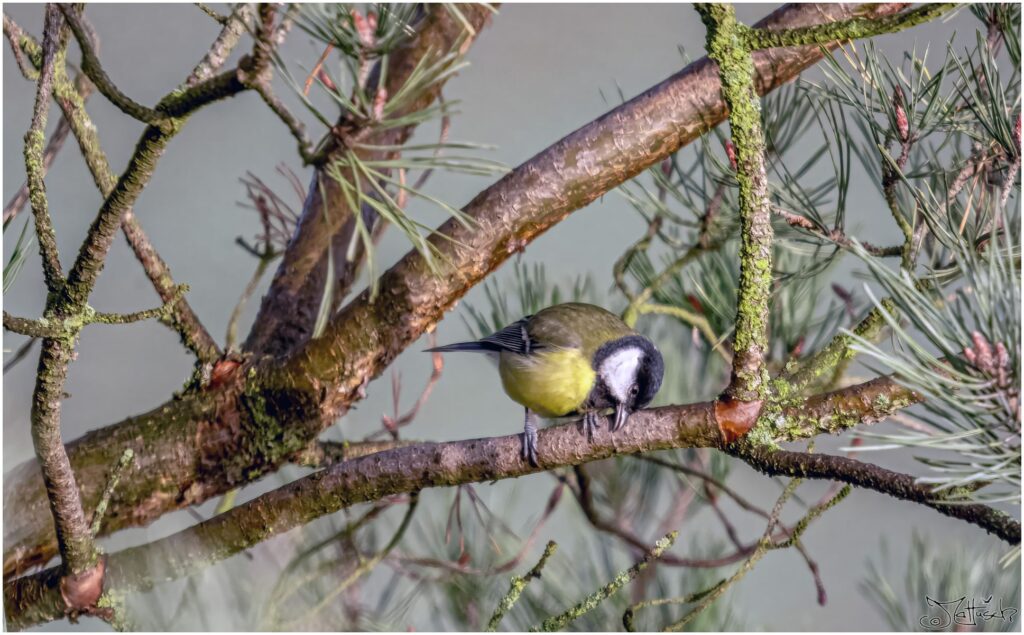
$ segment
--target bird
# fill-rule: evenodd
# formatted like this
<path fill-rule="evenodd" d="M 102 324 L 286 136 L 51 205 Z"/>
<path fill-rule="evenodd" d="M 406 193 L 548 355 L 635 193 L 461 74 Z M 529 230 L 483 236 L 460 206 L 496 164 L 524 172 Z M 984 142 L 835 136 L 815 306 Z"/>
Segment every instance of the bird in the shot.
<path fill-rule="evenodd" d="M 583 425 L 583 433 L 589 441 L 600 424 L 600 414 L 613 407 L 614 415 L 610 422 L 611 430 L 616 433 L 626 424 L 631 414 L 649 404 L 660 388 L 664 373 L 664 362 L 660 352 L 651 340 L 630 327 L 614 314 L 594 304 L 573 302 L 553 305 L 526 316 L 500 330 L 477 341 L 462 342 L 431 348 L 426 352 L 478 352 L 497 357 L 499 374 L 506 394 L 514 401 L 525 407 L 525 420 L 522 438 L 522 459 L 537 467 L 537 415 L 546 419 L 580 415 Z"/>

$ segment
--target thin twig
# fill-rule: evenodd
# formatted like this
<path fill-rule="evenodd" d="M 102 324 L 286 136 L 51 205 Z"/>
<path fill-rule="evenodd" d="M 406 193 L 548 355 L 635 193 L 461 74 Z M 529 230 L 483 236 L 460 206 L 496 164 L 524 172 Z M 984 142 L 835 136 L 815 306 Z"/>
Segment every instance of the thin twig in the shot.
<path fill-rule="evenodd" d="M 509 590 L 498 604 L 486 627 L 486 631 L 494 632 L 507 612 L 513 607 L 528 584 L 541 576 L 541 572 L 547 561 L 557 549 L 557 544 L 553 541 L 549 541 L 540 559 L 535 566 L 522 577 L 516 576 L 512 577 Z"/>
<path fill-rule="evenodd" d="M 195 2 L 194 5 L 214 20 L 222 25 L 227 23 L 229 17 L 220 14 L 204 3 L 200 2 Z"/>
<path fill-rule="evenodd" d="M 39 338 L 32 337 L 19 348 L 11 359 L 4 364 L 3 369 L 3 373 L 5 374 L 25 358 L 29 355 L 33 346 Z"/>
<path fill-rule="evenodd" d="M 231 351 L 235 350 L 237 339 L 238 324 L 247 302 L 258 286 L 264 274 L 274 258 L 262 257 L 258 261 L 257 267 L 235 305 L 230 315 L 226 332 L 225 345 L 226 350 Z"/>
<path fill-rule="evenodd" d="M 48 142 L 43 155 L 42 170 L 44 178 L 72 129 L 65 118 L 62 117 Z M 5 224 L 18 215 L 29 200 L 29 187 L 26 181 L 4 207 L 3 214 L 3 223 Z"/>
<path fill-rule="evenodd" d="M 127 448 L 123 453 L 111 472 L 106 486 L 97 505 L 93 514 L 90 531 L 94 537 L 99 535 L 102 525 L 102 521 L 114 492 L 124 471 L 134 458 L 134 452 L 131 448 Z"/>
<path fill-rule="evenodd" d="M 82 55 L 82 70 L 94 84 L 100 93 L 124 113 L 138 120 L 151 125 L 161 126 L 169 122 L 169 117 L 165 114 L 136 102 L 122 92 L 113 82 L 103 69 L 87 29 L 82 22 L 81 9 L 71 5 L 64 4 L 60 6 L 66 20 L 79 45 Z"/>
<path fill-rule="evenodd" d="M 425 386 L 413 406 L 405 413 L 400 415 L 398 411 L 398 401 L 400 393 L 401 380 L 399 375 L 392 375 L 392 386 L 394 413 L 394 418 L 387 415 L 382 416 L 384 430 L 375 432 L 364 439 L 371 442 L 382 434 L 389 434 L 396 441 L 399 437 L 399 429 L 411 423 L 415 418 L 419 411 L 428 400 L 435 386 L 441 377 L 444 365 L 443 356 L 435 351 L 432 355 L 432 371 Z M 430 346 L 433 347 L 436 343 L 434 334 L 430 334 Z"/>
<path fill-rule="evenodd" d="M 59 14 L 53 16 L 48 7 L 42 47 L 41 66 L 30 127 L 24 138 L 24 156 L 29 194 L 47 289 L 52 293 L 59 291 L 64 283 L 63 271 L 58 254 L 55 232 L 50 215 L 44 179 L 45 174 L 43 144 L 56 65 L 63 65 L 67 47 L 68 33 Z"/>
<path fill-rule="evenodd" d="M 223 65 L 247 29 L 252 23 L 255 15 L 253 7 L 250 3 L 239 3 L 223 21 L 219 20 L 223 26 L 220 32 L 204 57 L 196 66 L 185 81 L 185 85 L 191 87 L 212 77 Z M 205 6 L 197 4 L 201 9 Z"/>
<path fill-rule="evenodd" d="M 1012 544 L 1020 544 L 1021 524 L 1003 512 L 985 505 L 966 502 L 961 496 L 965 492 L 956 490 L 937 490 L 930 485 L 918 483 L 914 477 L 846 457 L 749 447 L 743 444 L 730 448 L 730 452 L 756 469 L 770 475 L 786 475 L 839 481 L 886 494 L 898 499 L 920 503 L 945 515 L 972 523 Z"/>

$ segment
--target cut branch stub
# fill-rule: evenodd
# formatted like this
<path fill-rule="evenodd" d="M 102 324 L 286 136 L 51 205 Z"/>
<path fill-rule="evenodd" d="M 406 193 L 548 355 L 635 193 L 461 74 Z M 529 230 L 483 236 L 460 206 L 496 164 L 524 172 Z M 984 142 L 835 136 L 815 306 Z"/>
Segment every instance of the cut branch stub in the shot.
<path fill-rule="evenodd" d="M 98 558 L 96 566 L 78 574 L 68 574 L 60 579 L 60 592 L 69 612 L 74 613 L 87 613 L 94 609 L 103 592 L 106 566 L 106 556 Z"/>
<path fill-rule="evenodd" d="M 756 424 L 762 408 L 762 400 L 744 401 L 724 395 L 714 404 L 714 417 L 725 444 L 729 444 L 743 436 Z"/>

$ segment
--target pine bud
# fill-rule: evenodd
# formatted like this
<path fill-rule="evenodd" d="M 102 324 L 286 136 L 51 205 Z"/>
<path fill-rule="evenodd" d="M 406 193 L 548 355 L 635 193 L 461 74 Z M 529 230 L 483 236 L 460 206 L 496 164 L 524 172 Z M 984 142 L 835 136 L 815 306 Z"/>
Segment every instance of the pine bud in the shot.
<path fill-rule="evenodd" d="M 377 121 L 381 121 L 383 118 L 384 112 L 384 107 L 388 98 L 388 94 L 385 88 L 381 87 L 378 91 L 374 99 L 373 106 L 373 118 Z"/>
<path fill-rule="evenodd" d="M 352 21 L 361 45 L 365 48 L 373 48 L 375 41 L 376 16 L 374 14 L 373 21 L 374 23 L 372 27 L 369 21 L 357 10 L 352 10 Z"/>
<path fill-rule="evenodd" d="M 735 148 L 730 140 L 725 140 L 725 150 L 729 161 L 731 166 L 734 171 L 738 169 L 738 166 Z"/>
<path fill-rule="evenodd" d="M 895 112 L 897 130 L 900 141 L 905 142 L 909 140 L 909 123 L 905 107 L 905 99 L 902 87 L 896 86 L 892 99 Z"/>
<path fill-rule="evenodd" d="M 1021 116 L 1019 113 L 1017 120 L 1014 130 L 1014 140 L 1017 149 L 1019 153 L 1021 149 Z"/>
<path fill-rule="evenodd" d="M 323 68 L 318 70 L 317 77 L 323 84 L 327 89 L 333 91 L 337 91 L 336 86 L 333 81 L 327 73 Z"/>

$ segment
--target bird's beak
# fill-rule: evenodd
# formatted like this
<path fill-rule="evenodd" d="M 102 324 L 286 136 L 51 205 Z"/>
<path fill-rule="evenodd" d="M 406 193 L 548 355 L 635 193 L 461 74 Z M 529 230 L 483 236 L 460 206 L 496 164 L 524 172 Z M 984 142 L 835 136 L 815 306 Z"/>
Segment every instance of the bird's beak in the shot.
<path fill-rule="evenodd" d="M 615 412 L 615 419 L 612 427 L 612 431 L 615 432 L 621 429 L 626 423 L 630 415 L 631 414 L 627 404 L 623 403 L 619 403 L 616 407 Z"/>

